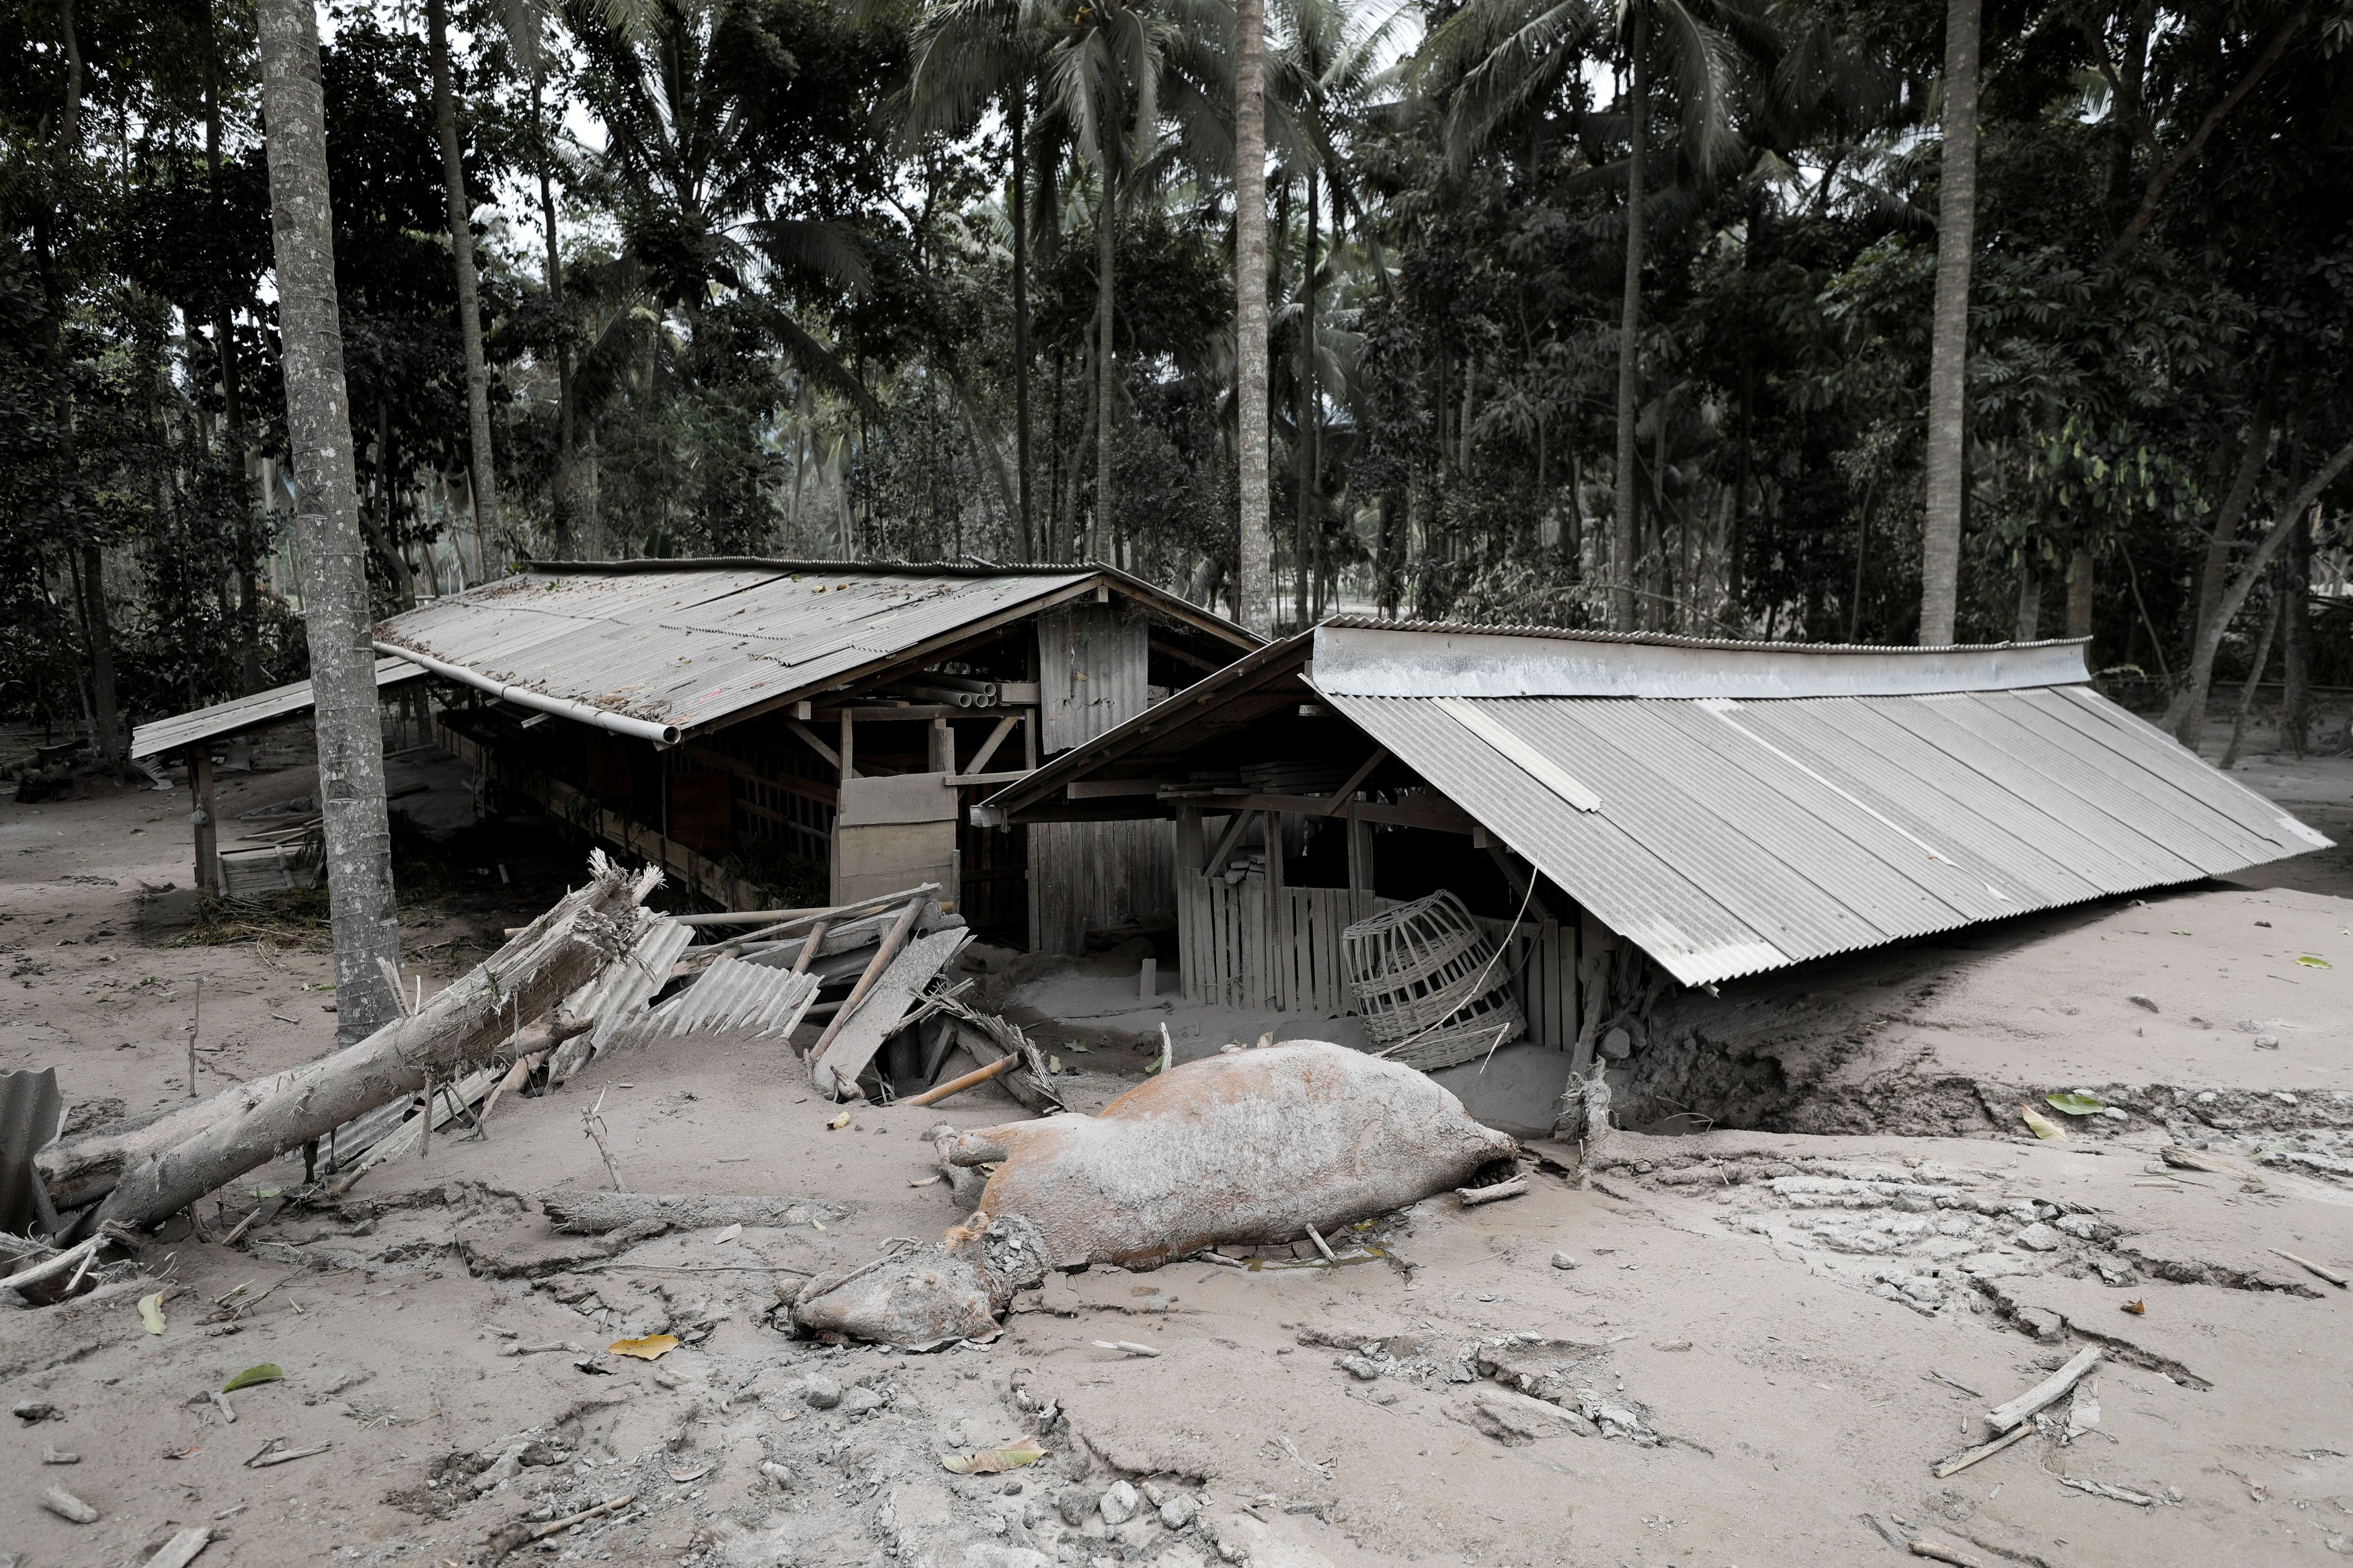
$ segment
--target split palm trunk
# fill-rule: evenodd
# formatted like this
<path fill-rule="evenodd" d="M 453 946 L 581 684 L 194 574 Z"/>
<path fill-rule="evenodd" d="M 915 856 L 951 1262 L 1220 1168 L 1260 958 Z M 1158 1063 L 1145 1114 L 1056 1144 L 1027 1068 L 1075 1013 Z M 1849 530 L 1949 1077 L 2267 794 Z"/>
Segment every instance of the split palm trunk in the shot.
<path fill-rule="evenodd" d="M 1976 198 L 1980 0 L 1949 0 L 1947 20 L 1940 205 L 1933 313 L 1922 568 L 1923 595 L 1918 642 L 1923 646 L 1948 645 L 1954 638 L 1964 492 L 1967 341 Z"/>
<path fill-rule="evenodd" d="M 638 923 L 637 907 L 660 880 L 657 870 L 626 874 L 596 854 L 589 879 L 474 970 L 427 1001 L 415 1016 L 398 1017 L 332 1058 L 270 1085 L 239 1085 L 216 1099 L 212 1116 L 191 1137 L 123 1166 L 98 1216 L 130 1226 L 152 1226 L 249 1171 L 364 1112 L 423 1088 L 428 1077 L 488 1058 L 511 1035 L 546 1014 L 628 949 Z"/>
<path fill-rule="evenodd" d="M 312 0 L 259 0 L 258 16 L 288 434 L 297 481 L 295 526 L 302 547 L 306 625 L 314 691 L 319 789 L 335 957 L 340 1040 L 363 1040 L 398 1014 L 387 969 L 399 958 L 368 587 L 357 502 L 334 266 L 322 79 Z"/>
<path fill-rule="evenodd" d="M 447 0 L 427 0 L 435 119 L 441 150 L 465 366 L 477 528 L 485 535 L 495 530 L 498 508 L 487 390 L 487 378 L 478 301 L 478 282 L 470 226 L 471 204 L 466 194 L 457 124 L 447 26 Z"/>
<path fill-rule="evenodd" d="M 1268 327 L 1264 111 L 1264 0 L 1237 0 L 1236 240 L 1236 380 L 1239 512 L 1237 610 L 1246 628 L 1262 637 L 1271 634 L 1273 620 L 1268 421 Z"/>

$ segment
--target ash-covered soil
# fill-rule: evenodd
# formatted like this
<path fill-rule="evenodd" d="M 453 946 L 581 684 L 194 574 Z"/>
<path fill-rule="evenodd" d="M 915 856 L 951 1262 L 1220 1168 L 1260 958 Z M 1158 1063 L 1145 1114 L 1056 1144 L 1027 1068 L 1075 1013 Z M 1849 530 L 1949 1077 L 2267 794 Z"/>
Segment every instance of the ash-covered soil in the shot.
<path fill-rule="evenodd" d="M 1544 1144 L 1527 1197 L 1468 1210 L 1444 1195 L 1335 1242 L 1342 1265 L 1281 1257 L 1061 1276 L 1018 1300 L 997 1342 L 926 1355 L 809 1343 L 776 1326 L 800 1280 L 959 1221 L 923 1133 L 1023 1115 L 992 1089 L 930 1109 L 862 1108 L 838 1131 L 794 1058 L 766 1041 L 690 1039 L 598 1062 L 554 1095 L 503 1101 L 479 1140 L 446 1131 L 332 1203 L 290 1207 L 299 1161 L 261 1170 L 164 1232 L 96 1295 L 6 1318 L 0 1352 L 0 1551 L 25 1564 L 130 1564 L 190 1525 L 220 1532 L 199 1563 L 471 1564 L 504 1561 L 1039 1568 L 1048 1563 L 1896 1564 L 1916 1537 L 1990 1564 L 2325 1563 L 2353 1554 L 2352 1301 L 2280 1251 L 2353 1272 L 2353 1140 L 2305 1099 L 2343 1093 L 2350 921 L 2321 892 L 2205 889 L 2068 916 L 2073 966 L 1981 953 L 1923 1000 L 1888 978 L 1883 1037 L 1948 1057 L 1841 1080 L 1855 1055 L 1809 1081 L 1835 1106 L 1948 1095 L 1960 1108 L 1899 1131 L 1615 1132 L 1589 1153 Z M 140 881 L 185 883 L 185 796 L 129 793 L 0 814 L 0 956 L 28 970 L 0 985 L 0 1068 L 58 1066 L 70 1101 L 139 1110 L 183 1093 L 195 977 L 205 975 L 202 1087 L 290 1065 L 331 1044 L 323 956 L 268 947 L 181 949 Z M 633 1192 L 794 1196 L 806 1212 L 775 1227 L 575 1237 L 554 1230 L 541 1200 L 611 1183 L 579 1116 L 601 1094 L 614 1156 Z M 1985 1413 L 2094 1344 L 2104 1359 L 2021 1442 L 1942 1480 L 1931 1467 L 1989 1437 Z M 2000 1096 L 2094 1088 L 2124 1114 L 2071 1119 L 2064 1144 L 2013 1136 Z M 1073 1107 L 1097 1109 L 1140 1072 L 1141 1055 L 1115 1046 L 1069 1056 Z M 2265 1007 L 2257 948 L 2274 942 L 2333 961 Z M 1046 1457 L 1002 1475 L 953 1476 L 941 1460 L 1030 1437 Z M 659 1332 L 681 1343 L 650 1363 L 606 1347 Z M 40 1507 L 53 1486 L 99 1510 L 80 1525 Z M 1779 1038 L 1835 1033 L 1790 999 Z M 212 1392 L 262 1362 L 284 1377 L 224 1396 Z M 136 1300 L 162 1289 L 164 1331 L 146 1331 Z M 251 780 L 252 798 L 300 790 L 280 773 Z M 534 1528 L 610 1505 L 542 1542 Z M 2233 1026 L 2271 1023 L 2276 1051 Z"/>

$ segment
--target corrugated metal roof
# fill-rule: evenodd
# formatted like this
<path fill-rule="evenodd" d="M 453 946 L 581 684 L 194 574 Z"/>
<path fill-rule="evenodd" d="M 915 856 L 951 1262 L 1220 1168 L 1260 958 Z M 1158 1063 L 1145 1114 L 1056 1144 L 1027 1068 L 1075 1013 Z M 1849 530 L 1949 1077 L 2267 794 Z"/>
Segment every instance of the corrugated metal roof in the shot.
<path fill-rule="evenodd" d="M 2301 853 L 2327 841 L 2084 686 L 1890 697 L 1798 697 L 1753 701 L 1705 699 L 1323 695 L 1350 719 L 1590 910 L 1687 984 L 1702 984 L 1994 918 L 2200 878 Z M 1513 760 L 1523 745 L 1599 800 L 1588 810 Z"/>
<path fill-rule="evenodd" d="M 377 626 L 378 647 L 389 652 L 407 647 L 504 684 L 643 721 L 687 729 L 717 723 L 750 709 L 826 689 L 891 658 L 1003 615 L 1025 613 L 1107 579 L 1129 593 L 1165 601 L 1159 591 L 1101 567 L 993 569 L 726 562 L 632 563 L 629 569 L 547 566 L 403 613 Z"/>
<path fill-rule="evenodd" d="M 311 681 L 302 680 L 135 727 L 130 755 L 136 758 L 163 754 L 203 742 L 237 734 L 311 709 L 314 699 Z M 387 657 L 377 659 L 375 678 L 378 689 L 419 678 L 427 672 L 407 659 Z"/>
<path fill-rule="evenodd" d="M 703 1031 L 741 1032 L 759 1037 L 786 1038 L 798 1024 L 819 989 L 820 981 L 815 973 L 782 972 L 724 956 L 713 960 L 691 985 L 653 1010 L 628 1036 L 633 1043 L 642 1043 Z"/>

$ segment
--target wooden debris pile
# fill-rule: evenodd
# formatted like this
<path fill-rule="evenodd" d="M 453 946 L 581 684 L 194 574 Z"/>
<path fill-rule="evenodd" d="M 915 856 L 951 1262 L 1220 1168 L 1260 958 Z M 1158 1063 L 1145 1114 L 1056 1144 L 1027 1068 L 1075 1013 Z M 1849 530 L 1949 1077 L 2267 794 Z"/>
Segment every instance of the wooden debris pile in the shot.
<path fill-rule="evenodd" d="M 334 1197 L 393 1159 L 427 1155 L 437 1137 L 478 1137 L 504 1096 L 554 1087 L 607 1051 L 720 1033 L 788 1045 L 801 1025 L 822 1018 L 824 1030 L 806 1053 L 812 1083 L 834 1100 L 913 1096 L 960 1050 L 983 1070 L 941 1085 L 934 1099 L 992 1078 L 1032 1110 L 1060 1110 L 1041 1053 L 1011 1024 L 969 1006 L 945 971 L 972 936 L 930 884 L 840 907 L 712 916 L 664 916 L 641 908 L 659 872 L 627 873 L 596 853 L 588 882 L 511 938 L 499 952 L 438 994 L 406 1004 L 404 1016 L 353 1047 L 213 1096 L 40 1148 L 31 1163 L 51 1245 L 26 1244 L 0 1260 L 25 1304 L 74 1295 L 102 1255 L 256 1168 L 299 1148 L 312 1193 Z M 226 1237 L 233 1242 L 263 1211 L 258 1207 Z"/>
<path fill-rule="evenodd" d="M 143 1121 L 121 1124 L 38 1150 L 33 1168 L 57 1216 L 50 1238 L 60 1244 L 113 1242 L 161 1222 L 251 1170 L 298 1148 L 314 1157 L 321 1141 L 340 1141 L 345 1186 L 397 1139 L 425 1144 L 437 1128 L 461 1115 L 478 1125 L 517 1068 L 584 1031 L 586 1025 L 559 1007 L 640 944 L 649 918 L 638 906 L 660 881 L 658 871 L 627 873 L 598 853 L 592 856 L 589 879 L 469 973 L 365 1039 L 314 1061 L 176 1107 Z"/>

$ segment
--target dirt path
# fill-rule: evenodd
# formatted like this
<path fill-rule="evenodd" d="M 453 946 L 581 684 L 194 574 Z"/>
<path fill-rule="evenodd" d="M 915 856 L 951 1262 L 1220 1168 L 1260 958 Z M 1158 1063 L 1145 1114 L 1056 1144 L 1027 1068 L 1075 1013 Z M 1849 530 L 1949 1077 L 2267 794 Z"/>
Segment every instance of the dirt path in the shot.
<path fill-rule="evenodd" d="M 1001 1098 L 863 1110 L 838 1131 L 790 1057 L 762 1043 L 720 1040 L 605 1059 L 554 1096 L 503 1103 L 479 1141 L 453 1135 L 366 1178 L 338 1208 L 262 1216 L 235 1249 L 171 1226 L 145 1252 L 142 1279 L 9 1321 L 0 1340 L 0 1396 L 58 1410 L 0 1428 L 0 1549 L 26 1564 L 130 1563 L 191 1524 L 222 1532 L 200 1563 L 478 1564 L 532 1523 L 629 1500 L 509 1561 L 1039 1568 L 1048 1563 L 1896 1564 L 1917 1535 L 1994 1564 L 2324 1563 L 2353 1553 L 2350 1301 L 2272 1249 L 2353 1271 L 2353 1152 L 2338 1131 L 2129 1114 L 2059 1144 L 1978 1137 L 1614 1134 L 1586 1186 L 1540 1168 L 1530 1197 L 1469 1211 L 1442 1197 L 1346 1238 L 1339 1268 L 1287 1258 L 1061 1277 L 1019 1302 L 997 1344 L 927 1356 L 818 1346 L 778 1332 L 774 1310 L 810 1271 L 864 1261 L 893 1237 L 929 1237 L 960 1217 L 931 1174 L 925 1130 L 1018 1116 Z M 0 1066 L 59 1065 L 69 1098 L 144 1108 L 181 1093 L 195 977 L 206 974 L 204 1079 L 287 1066 L 327 1044 L 323 956 L 267 948 L 169 949 L 163 922 L 137 923 L 139 882 L 185 881 L 182 798 L 132 795 L 0 812 L 0 939 L 20 973 L 0 991 Z M 551 1192 L 610 1184 L 578 1116 L 600 1093 L 620 1170 L 635 1192 L 787 1194 L 808 1206 L 778 1227 L 599 1237 L 556 1235 L 538 1205 Z M 1984 1414 L 2089 1343 L 2108 1357 L 2036 1436 L 1945 1480 L 1931 1465 L 1989 1436 Z M 2137 1081 L 2128 1014 L 2116 1029 L 2049 1028 L 2096 1083 Z M 2296 1082 L 2337 1085 L 2348 1043 L 2344 1008 L 2296 1040 Z M 1010 1475 L 952 1477 L 939 1459 L 1030 1435 L 1049 1458 Z M 2188 1039 L 2166 1046 L 2226 1084 L 2290 1058 Z M 200 1212 L 214 1236 L 300 1177 L 287 1161 Z M 1131 1058 L 1087 1053 L 1075 1102 L 1100 1106 Z M 1498 1405 L 1511 1388 L 1555 1397 L 1595 1434 Z M 615 1341 L 664 1331 L 684 1342 L 651 1364 L 606 1352 Z M 36 1503 L 55 1484 L 99 1509 L 97 1523 L 69 1524 Z M 261 1362 L 284 1379 L 229 1394 L 230 1426 L 208 1393 Z M 2176 1169 L 2157 1152 L 2188 1136 L 2227 1172 Z M 144 1331 L 135 1300 L 165 1284 L 164 1333 Z M 275 1442 L 319 1455 L 255 1469 L 247 1461 Z M 301 791 L 283 773 L 251 780 L 252 799 Z M 2004 996 L 1960 989 L 1971 1016 L 2000 1015 Z M 2336 908 L 2297 892 L 2298 920 Z"/>

